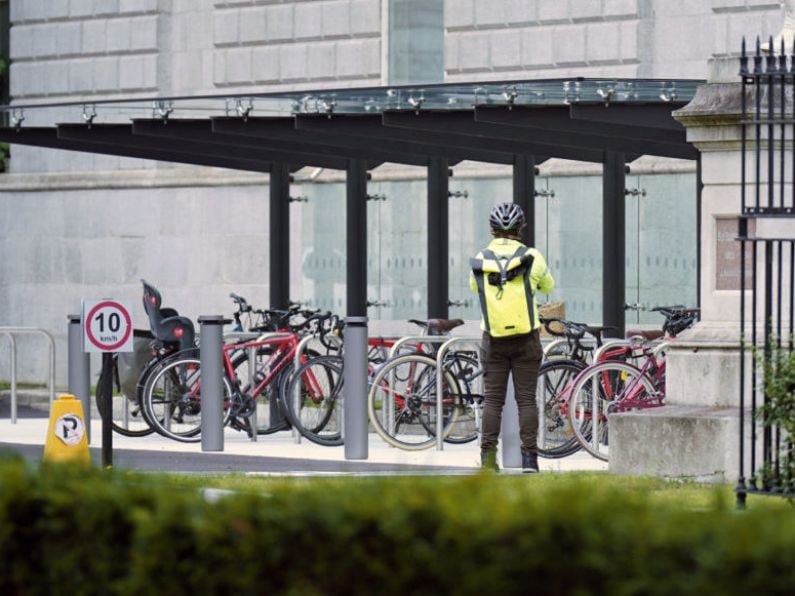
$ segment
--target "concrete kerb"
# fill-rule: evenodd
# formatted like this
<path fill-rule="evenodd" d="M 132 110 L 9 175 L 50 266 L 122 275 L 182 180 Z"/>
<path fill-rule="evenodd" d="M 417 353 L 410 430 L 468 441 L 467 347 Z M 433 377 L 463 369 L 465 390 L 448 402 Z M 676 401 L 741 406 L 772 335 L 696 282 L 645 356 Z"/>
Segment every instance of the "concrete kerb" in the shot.
<path fill-rule="evenodd" d="M 259 437 L 259 441 L 253 442 L 243 433 L 227 428 L 224 431 L 224 451 L 213 455 L 276 457 L 295 460 L 297 471 L 302 460 L 348 463 L 345 456 L 344 447 L 325 447 L 306 441 L 296 444 L 289 430 Z M 416 466 L 419 473 L 424 467 L 447 468 L 462 472 L 477 472 L 480 464 L 479 450 L 475 442 L 462 445 L 446 445 L 444 452 L 433 449 L 411 452 L 394 448 L 388 445 L 375 433 L 368 433 L 368 462 L 399 466 Z M 7 418 L 0 418 L 0 447 L 5 443 L 44 447 L 47 432 L 49 400 L 46 390 L 21 392 L 21 403 L 42 412 L 43 416 L 32 418 L 20 418 L 16 424 L 11 424 Z M 144 437 L 125 437 L 114 433 L 113 450 L 142 450 L 162 453 L 185 454 L 192 453 L 201 454 L 201 443 L 179 443 L 154 434 Z M 607 464 L 582 452 L 559 460 L 540 460 L 541 471 L 558 472 L 583 471 L 607 471 Z M 101 446 L 101 421 L 98 414 L 92 418 L 91 449 Z M 8 391 L 0 393 L 0 399 L 9 400 Z"/>

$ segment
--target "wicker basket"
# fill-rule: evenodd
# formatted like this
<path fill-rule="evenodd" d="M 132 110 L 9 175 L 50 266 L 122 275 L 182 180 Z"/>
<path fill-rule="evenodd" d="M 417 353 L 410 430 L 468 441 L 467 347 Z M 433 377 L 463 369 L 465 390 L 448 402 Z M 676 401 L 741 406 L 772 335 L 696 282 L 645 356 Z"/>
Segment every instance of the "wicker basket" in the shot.
<path fill-rule="evenodd" d="M 538 305 L 539 316 L 544 317 L 550 317 L 565 318 L 565 303 L 562 301 L 556 301 L 540 304 Z M 540 332 L 542 337 L 550 337 L 550 335 L 542 324 Z M 553 325 L 553 331 L 555 328 L 554 323 Z M 563 330 L 561 326 L 561 332 Z"/>

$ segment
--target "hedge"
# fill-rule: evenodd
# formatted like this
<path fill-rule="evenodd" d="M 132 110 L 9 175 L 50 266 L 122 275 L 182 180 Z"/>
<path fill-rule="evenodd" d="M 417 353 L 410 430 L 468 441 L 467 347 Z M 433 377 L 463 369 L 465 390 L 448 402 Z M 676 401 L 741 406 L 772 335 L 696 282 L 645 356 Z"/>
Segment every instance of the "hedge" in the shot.
<path fill-rule="evenodd" d="M 16 458 L 0 459 L 0 593 L 32 595 L 159 594 L 453 594 L 792 594 L 795 589 L 795 513 L 786 509 L 737 511 L 719 503 L 708 510 L 693 511 L 650 502 L 642 493 L 575 482 L 552 483 L 539 490 L 531 477 L 518 482 L 490 474 L 446 478 L 416 477 L 294 481 L 267 485 L 267 492 L 209 499 L 199 490 L 178 488 L 155 477 L 118 471 L 86 470 L 66 465 L 34 467 Z"/>

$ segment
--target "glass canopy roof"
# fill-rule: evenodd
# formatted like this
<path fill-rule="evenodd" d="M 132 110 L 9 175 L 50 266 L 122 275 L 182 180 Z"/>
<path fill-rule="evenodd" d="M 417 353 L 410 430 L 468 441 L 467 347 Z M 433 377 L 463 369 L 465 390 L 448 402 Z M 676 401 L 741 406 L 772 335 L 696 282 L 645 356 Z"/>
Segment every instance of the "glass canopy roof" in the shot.
<path fill-rule="evenodd" d="M 493 105 L 535 107 L 587 104 L 639 104 L 686 103 L 693 98 L 697 86 L 704 82 L 699 80 L 651 79 L 602 79 L 573 78 L 562 79 L 461 83 L 414 86 L 373 87 L 288 91 L 261 93 L 95 100 L 86 99 L 78 102 L 57 102 L 17 103 L 0 107 L 10 115 L 9 123 L 13 126 L 32 124 L 30 115 L 37 125 L 52 125 L 57 121 L 41 121 L 50 117 L 62 123 L 65 116 L 87 122 L 120 121 L 130 118 L 197 118 L 221 116 L 287 116 L 299 114 L 377 114 L 389 110 L 437 110 L 442 111 L 469 110 L 477 106 Z"/>

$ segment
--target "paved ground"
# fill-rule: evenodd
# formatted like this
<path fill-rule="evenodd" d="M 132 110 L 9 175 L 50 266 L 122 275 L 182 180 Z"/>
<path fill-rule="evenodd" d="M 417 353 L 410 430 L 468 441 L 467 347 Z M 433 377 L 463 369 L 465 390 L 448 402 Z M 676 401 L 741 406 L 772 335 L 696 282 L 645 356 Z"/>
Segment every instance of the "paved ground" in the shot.
<path fill-rule="evenodd" d="M 155 434 L 145 437 L 131 438 L 113 434 L 113 467 L 144 471 L 215 472 L 252 472 L 283 475 L 350 474 L 465 474 L 477 472 L 479 463 L 479 450 L 475 443 L 464 445 L 446 445 L 443 451 L 433 449 L 417 452 L 408 452 L 391 447 L 374 434 L 370 434 L 367 460 L 346 460 L 344 447 L 323 447 L 304 440 L 298 443 L 289 431 L 258 437 L 258 441 L 252 441 L 242 433 L 227 428 L 222 452 L 203 452 L 200 443 L 179 443 Z M 0 400 L 0 450 L 15 451 L 34 461 L 41 460 L 49 423 L 47 410 L 19 406 L 17 424 L 10 423 L 10 413 L 7 401 Z M 582 452 L 559 460 L 540 460 L 541 471 L 607 470 L 607 465 Z M 102 465 L 101 421 L 94 417 L 91 422 L 90 450 L 95 464 Z M 509 469 L 505 473 L 518 473 Z"/>

